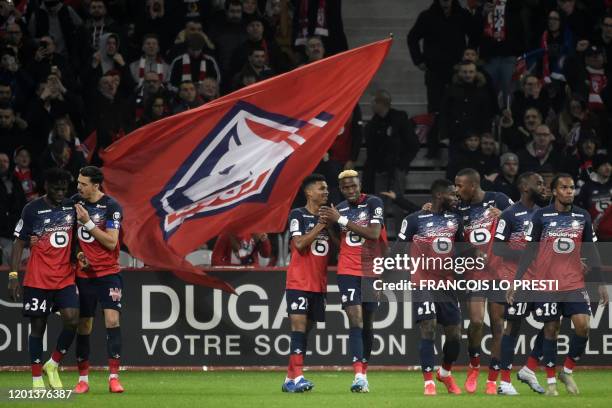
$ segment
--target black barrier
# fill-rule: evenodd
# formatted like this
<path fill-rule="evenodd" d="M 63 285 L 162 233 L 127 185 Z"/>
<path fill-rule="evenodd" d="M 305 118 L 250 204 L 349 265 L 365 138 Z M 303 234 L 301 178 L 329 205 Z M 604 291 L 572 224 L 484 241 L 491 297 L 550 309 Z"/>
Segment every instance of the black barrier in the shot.
<path fill-rule="evenodd" d="M 122 364 L 138 366 L 219 366 L 286 365 L 289 351 L 290 333 L 284 298 L 285 273 L 283 269 L 257 271 L 241 269 L 233 271 L 211 273 L 226 280 L 236 288 L 237 296 L 206 288 L 186 284 L 167 272 L 141 271 L 124 271 L 123 309 L 122 322 L 123 346 Z M 397 302 L 393 298 L 381 302 L 375 325 L 375 335 L 371 365 L 418 366 L 418 331 L 414 326 L 411 303 Z M 348 354 L 348 323 L 341 309 L 334 273 L 329 273 L 326 322 L 312 332 L 308 340 L 307 365 L 350 365 Z M 0 301 L 0 365 L 27 365 L 29 361 L 27 350 L 28 322 L 21 314 L 21 306 L 7 301 L 7 294 L 4 290 Z M 590 342 L 581 363 L 587 365 L 612 365 L 612 311 L 593 303 Z M 106 364 L 105 332 L 99 317 L 92 336 L 91 361 L 94 365 Z M 533 342 L 539 326 L 530 316 L 518 341 L 516 364 L 523 362 Z M 53 315 L 49 320 L 49 328 L 44 344 L 47 351 L 54 346 L 60 327 L 59 317 Z M 562 326 L 559 342 L 559 355 L 567 354 L 571 332 L 567 319 Z M 483 352 L 489 354 L 491 339 L 488 333 L 483 340 Z M 65 362 L 69 365 L 75 364 L 74 345 Z M 467 364 L 464 340 L 459 364 Z M 436 352 L 440 352 L 444 338 L 440 334 L 436 341 Z M 6 288 L 6 279 L 2 283 Z"/>

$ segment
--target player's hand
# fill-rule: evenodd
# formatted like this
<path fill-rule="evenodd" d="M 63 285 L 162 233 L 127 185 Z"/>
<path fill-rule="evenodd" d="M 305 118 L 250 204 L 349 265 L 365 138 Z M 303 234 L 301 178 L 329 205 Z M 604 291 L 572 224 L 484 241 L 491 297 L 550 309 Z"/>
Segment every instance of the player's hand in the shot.
<path fill-rule="evenodd" d="M 38 242 L 39 240 L 38 236 L 34 235 L 30 237 L 30 247 L 31 247 L 35 246 Z"/>
<path fill-rule="evenodd" d="M 499 218 L 502 212 L 499 208 L 493 207 L 489 207 L 491 208 L 488 208 L 489 215 L 496 219 Z"/>
<path fill-rule="evenodd" d="M 325 206 L 321 206 L 319 210 L 319 216 L 325 218 L 326 222 L 330 222 L 334 223 L 337 222 L 340 217 L 340 214 L 336 208 L 332 205 L 331 207 Z"/>
<path fill-rule="evenodd" d="M 606 285 L 599 285 L 598 290 L 600 298 L 599 304 L 603 306 L 606 306 L 609 302 L 609 297 L 607 287 Z"/>
<path fill-rule="evenodd" d="M 506 302 L 511 305 L 514 303 L 515 290 L 513 289 L 509 289 L 506 293 Z"/>
<path fill-rule="evenodd" d="M 428 203 L 423 204 L 422 209 L 422 211 L 430 212 L 432 209 L 432 203 L 430 202 L 426 202 Z"/>
<path fill-rule="evenodd" d="M 77 255 L 77 259 L 81 268 L 84 269 L 84 270 L 89 268 L 90 266 L 90 264 L 88 260 L 83 252 L 78 252 Z"/>
<path fill-rule="evenodd" d="M 90 217 L 87 211 L 82 205 L 77 203 L 75 206 L 78 221 L 82 223 L 83 224 L 87 223 L 90 219 Z"/>
<path fill-rule="evenodd" d="M 21 301 L 22 295 L 21 291 L 22 292 L 20 283 L 18 278 L 9 278 L 8 288 L 10 301 L 17 302 Z"/>

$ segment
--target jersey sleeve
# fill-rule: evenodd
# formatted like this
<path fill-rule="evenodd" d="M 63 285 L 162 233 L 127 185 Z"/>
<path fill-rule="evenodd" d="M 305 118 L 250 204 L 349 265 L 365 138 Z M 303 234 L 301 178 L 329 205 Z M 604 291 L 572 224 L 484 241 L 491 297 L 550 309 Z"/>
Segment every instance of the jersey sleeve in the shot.
<path fill-rule="evenodd" d="M 34 222 L 34 212 L 30 205 L 26 205 L 22 211 L 22 214 L 20 219 L 16 225 L 14 231 L 14 236 L 19 239 L 24 241 L 28 241 L 33 234 Z"/>
<path fill-rule="evenodd" d="M 119 230 L 123 218 L 123 214 L 120 205 L 116 202 L 112 202 L 107 206 L 106 221 L 106 229 L 114 229 Z"/>
<path fill-rule="evenodd" d="M 302 215 L 300 211 L 295 210 L 291 212 L 289 222 L 289 231 L 291 237 L 300 236 L 304 234 L 304 224 Z"/>
<path fill-rule="evenodd" d="M 370 210 L 371 217 L 370 218 L 370 224 L 379 224 L 384 225 L 384 208 L 382 200 L 378 197 L 374 196 L 370 196 L 368 201 L 368 205 Z"/>
<path fill-rule="evenodd" d="M 412 241 L 413 236 L 417 233 L 417 217 L 413 215 L 408 215 L 410 216 L 405 217 L 402 222 L 398 236 L 402 242 Z"/>
<path fill-rule="evenodd" d="M 538 242 L 540 241 L 543 228 L 542 218 L 541 217 L 541 212 L 537 212 L 532 218 L 525 232 L 525 240 L 528 242 Z"/>
<path fill-rule="evenodd" d="M 504 211 L 501 215 L 496 228 L 495 235 L 495 241 L 507 242 L 509 241 L 512 230 L 513 219 L 512 214 L 508 211 Z"/>
<path fill-rule="evenodd" d="M 587 211 L 584 211 L 585 220 L 584 233 L 583 231 L 582 241 L 585 242 L 597 242 L 597 237 L 595 233 L 592 225 L 592 221 L 590 215 Z"/>
<path fill-rule="evenodd" d="M 514 204 L 512 200 L 507 196 L 503 193 L 498 193 L 496 194 L 495 203 L 496 207 L 503 211 L 504 210 L 513 204 Z"/>

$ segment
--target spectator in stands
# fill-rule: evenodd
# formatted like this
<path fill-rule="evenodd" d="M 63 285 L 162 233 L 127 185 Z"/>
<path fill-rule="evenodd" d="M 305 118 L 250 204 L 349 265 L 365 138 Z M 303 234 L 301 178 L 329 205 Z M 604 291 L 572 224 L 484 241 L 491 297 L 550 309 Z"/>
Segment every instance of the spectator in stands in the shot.
<path fill-rule="evenodd" d="M 353 111 L 329 150 L 330 160 L 339 164 L 339 167 L 343 169 L 354 169 L 355 162 L 357 161 L 363 141 L 362 114 L 358 103 L 353 110 Z"/>
<path fill-rule="evenodd" d="M 14 162 L 15 166 L 14 171 L 14 176 L 21 186 L 26 201 L 29 202 L 39 197 L 39 189 L 42 184 L 39 178 L 35 167 L 32 162 L 31 155 L 25 146 L 20 146 L 15 150 L 14 157 Z"/>
<path fill-rule="evenodd" d="M 366 126 L 365 131 L 365 141 L 367 149 L 367 157 L 364 166 L 363 182 L 364 186 L 363 191 L 373 194 L 382 191 L 395 191 L 398 196 L 403 195 L 405 190 L 405 177 L 412 161 L 415 157 L 420 146 L 416 136 L 414 126 L 405 112 L 391 108 L 391 96 L 386 90 L 378 90 L 375 95 L 372 102 L 373 116 Z M 395 233 L 399 232 L 399 222 L 395 227 Z"/>
<path fill-rule="evenodd" d="M 120 84 L 120 77 L 115 71 L 109 71 L 99 79 L 97 89 L 94 98 L 86 107 L 86 127 L 88 136 L 91 132 L 96 132 L 96 138 L 97 142 L 95 148 L 91 153 L 92 157 L 91 164 L 96 166 L 102 163 L 98 155 L 99 150 L 105 148 L 121 137 L 125 134 L 125 130 L 131 128 L 130 121 L 132 120 L 131 113 L 126 107 L 126 103 L 118 94 L 118 88 Z"/>
<path fill-rule="evenodd" d="M 48 143 L 48 136 L 53 127 L 55 119 L 68 114 L 74 122 L 81 120 L 82 114 L 81 104 L 76 95 L 68 90 L 63 84 L 58 75 L 54 74 L 50 74 L 46 79 L 39 83 L 37 93 L 37 97 L 32 99 L 24 118 L 28 124 L 30 134 L 33 138 L 32 153 L 36 159 Z"/>
<path fill-rule="evenodd" d="M 12 157 L 17 147 L 21 145 L 26 145 L 31 146 L 32 142 L 27 131 L 27 124 L 23 128 L 24 122 L 22 121 L 18 121 L 12 107 L 8 106 L 0 106 L 0 152 L 7 154 L 10 157 Z"/>
<path fill-rule="evenodd" d="M 601 27 L 600 31 L 594 40 L 593 43 L 604 51 L 604 53 L 606 56 L 606 73 L 608 77 L 612 77 L 612 14 L 606 14 L 603 18 L 601 23 Z"/>
<path fill-rule="evenodd" d="M 292 46 L 292 20 L 289 8 L 289 0 L 272 0 L 267 2 L 265 14 L 270 24 L 272 30 L 270 32 L 282 51 L 289 60 L 289 66 L 298 66 L 298 60 Z"/>
<path fill-rule="evenodd" d="M 565 20 L 570 30 L 579 38 L 592 38 L 593 28 L 595 21 L 589 16 L 587 12 L 576 7 L 576 0 L 558 0 L 557 3 L 558 7 L 561 12 L 561 18 Z"/>
<path fill-rule="evenodd" d="M 240 88 L 240 80 L 245 76 L 250 76 L 254 77 L 256 82 L 272 77 L 276 73 L 266 64 L 267 56 L 266 51 L 263 47 L 257 46 L 253 46 L 249 52 L 248 61 L 238 74 L 234 77 L 233 81 L 236 89 Z"/>
<path fill-rule="evenodd" d="M 536 127 L 532 140 L 524 148 L 518 152 L 520 167 L 520 173 L 528 171 L 538 172 L 546 165 L 550 165 L 553 172 L 560 172 L 566 170 L 565 155 L 553 144 L 554 136 L 547 125 L 540 125 Z"/>
<path fill-rule="evenodd" d="M 305 45 L 308 38 L 314 35 L 320 36 L 329 55 L 334 55 L 348 49 L 348 43 L 344 32 L 342 16 L 342 4 L 341 0 L 335 1 L 305 0 L 293 0 L 293 45 L 299 49 Z"/>
<path fill-rule="evenodd" d="M 482 35 L 480 42 L 480 55 L 486 62 L 485 68 L 492 77 L 494 86 L 497 91 L 502 93 L 503 104 L 511 93 L 512 77 L 514 70 L 517 56 L 522 55 L 526 48 L 526 33 L 523 26 L 521 14 L 522 6 L 522 0 L 494 1 L 488 0 L 483 2 L 482 9 L 476 10 L 475 16 L 481 16 L 479 25 Z"/>
<path fill-rule="evenodd" d="M 590 175 L 592 171 L 592 162 L 599 149 L 599 141 L 592 132 L 584 132 L 584 133 L 579 140 L 575 150 L 568 159 L 569 168 L 570 166 L 577 175 L 577 187 L 581 187 L 586 181 L 590 180 Z"/>
<path fill-rule="evenodd" d="M 608 79 L 604 70 L 604 57 L 603 50 L 596 46 L 589 46 L 584 53 L 584 63 L 578 62 L 567 67 L 566 72 L 566 76 L 568 84 L 572 92 L 584 95 L 588 102 L 589 110 L 595 113 L 604 111 L 605 109 L 602 97 L 602 91 L 606 86 Z"/>
<path fill-rule="evenodd" d="M 564 109 L 559 116 L 558 123 L 558 133 L 562 141 L 567 146 L 572 148 L 575 147 L 584 131 L 594 131 L 597 136 L 604 136 L 600 127 L 599 118 L 588 110 L 588 106 L 586 100 L 580 95 L 574 93 L 568 100 Z"/>
<path fill-rule="evenodd" d="M 204 103 L 206 103 L 218 98 L 220 94 L 219 84 L 215 78 L 205 78 L 198 86 L 198 96 L 202 99 Z"/>
<path fill-rule="evenodd" d="M 142 86 L 145 79 L 145 75 L 150 72 L 156 73 L 160 82 L 167 82 L 170 78 L 170 68 L 160 55 L 159 40 L 157 34 L 148 34 L 144 36 L 142 43 L 142 56 L 137 60 L 132 62 L 129 67 L 131 75 L 133 80 L 138 86 Z"/>
<path fill-rule="evenodd" d="M 10 48 L 2 48 L 0 51 L 0 81 L 5 84 L 9 84 L 16 99 L 20 97 L 27 98 L 27 95 L 30 95 L 33 89 L 33 83 L 30 77 L 20 64 L 15 55 L 14 51 Z"/>
<path fill-rule="evenodd" d="M 242 5 L 240 0 L 230 0 L 226 2 L 225 12 L 214 21 L 210 31 L 212 40 L 216 44 L 223 44 L 217 50 L 217 55 L 223 78 L 231 78 L 231 63 L 232 57 L 235 51 L 246 39 L 246 32 L 244 28 L 242 17 Z M 224 93 L 230 90 L 232 84 L 225 84 L 222 88 Z"/>
<path fill-rule="evenodd" d="M 144 79 L 142 85 L 136 88 L 135 93 L 131 98 L 130 104 L 130 108 L 134 115 L 134 119 L 137 120 L 141 117 L 145 109 L 145 108 L 154 97 L 161 96 L 168 100 L 171 98 L 171 94 L 164 86 L 159 75 L 155 72 L 151 71 L 144 74 Z"/>
<path fill-rule="evenodd" d="M 311 63 L 323 59 L 325 56 L 325 47 L 322 40 L 320 36 L 314 36 L 309 38 L 306 42 L 305 51 L 306 58 L 305 63 Z"/>
<path fill-rule="evenodd" d="M 9 265 L 12 248 L 12 243 L 14 238 L 13 233 L 16 224 L 20 217 L 22 208 L 26 203 L 20 183 L 12 174 L 10 170 L 10 161 L 9 156 L 5 153 L 0 153 L 0 214 L 3 214 L 0 218 L 0 237 L 1 263 L 4 265 Z"/>
<path fill-rule="evenodd" d="M 91 0 L 89 3 L 89 7 L 88 11 L 89 17 L 84 23 L 84 29 L 87 36 L 87 41 L 89 49 L 92 54 L 97 51 L 100 51 L 101 47 L 102 35 L 115 33 L 114 34 L 123 39 L 126 37 L 123 34 L 121 26 L 118 24 L 108 15 L 106 3 L 102 0 Z"/>
<path fill-rule="evenodd" d="M 266 233 L 255 233 L 251 234 L 240 235 L 230 234 L 222 234 L 218 237 L 213 249 L 212 258 L 212 266 L 218 266 L 243 265 L 267 266 L 269 259 L 272 255 L 272 247 L 270 242 Z"/>
<path fill-rule="evenodd" d="M 41 5 L 31 16 L 28 27 L 30 34 L 33 38 L 41 38 L 44 36 L 50 36 L 55 40 L 56 52 L 68 58 L 75 62 L 80 54 L 80 39 L 78 33 L 78 28 L 83 24 L 82 20 L 70 5 L 65 5 L 61 0 L 43 0 Z"/>
<path fill-rule="evenodd" d="M 213 1 L 209 0 L 165 0 L 165 6 L 166 12 L 171 16 L 171 20 L 169 23 L 174 27 L 180 27 L 187 21 L 206 21 L 210 20 L 214 17 L 211 15 L 213 6 Z"/>
<path fill-rule="evenodd" d="M 220 83 L 221 75 L 218 66 L 214 58 L 210 55 L 204 54 L 203 49 L 205 45 L 205 38 L 200 34 L 195 33 L 187 36 L 186 40 L 187 52 L 174 59 L 171 65 L 171 75 L 170 80 L 172 87 L 179 88 L 180 84 L 186 81 L 190 81 L 193 83 L 199 83 L 207 77 L 211 77 L 216 78 Z"/>
<path fill-rule="evenodd" d="M 473 62 L 476 66 L 478 73 L 483 75 L 486 81 L 486 87 L 488 91 L 491 104 L 494 114 L 498 114 L 498 97 L 490 75 L 486 69 L 484 69 L 484 64 L 480 57 L 477 49 L 473 47 L 469 47 L 464 50 L 463 55 L 462 61 L 469 61 Z M 458 71 L 459 67 L 457 64 L 454 68 L 455 73 Z"/>
<path fill-rule="evenodd" d="M 53 128 L 49 135 L 49 139 L 48 143 L 50 144 L 57 138 L 61 138 L 66 141 L 69 145 L 77 154 L 81 154 L 85 160 L 87 156 L 82 148 L 81 141 L 79 137 L 69 116 L 65 115 L 67 116 L 60 117 L 55 120 Z"/>
<path fill-rule="evenodd" d="M 590 175 L 590 179 L 581 187 L 576 199 L 576 204 L 590 212 L 592 220 L 603 213 L 610 204 L 612 200 L 612 182 L 611 177 L 612 167 L 608 155 L 598 154 L 593 157 L 592 164 L 593 171 Z"/>
<path fill-rule="evenodd" d="M 281 51 L 275 40 L 264 37 L 264 17 L 252 17 L 247 22 L 246 26 L 247 40 L 236 48 L 232 57 L 231 68 L 233 75 L 238 72 L 249 62 L 249 58 L 253 49 L 263 49 L 266 55 L 265 64 L 271 68 L 276 73 L 281 73 L 287 71 L 287 62 L 285 56 Z"/>
<path fill-rule="evenodd" d="M 516 122 L 520 122 L 524 117 L 525 113 L 528 108 L 534 108 L 538 110 L 542 118 L 546 118 L 551 108 L 551 104 L 542 90 L 542 84 L 537 76 L 531 74 L 527 74 L 521 78 L 521 89 L 516 91 L 513 95 L 511 106 L 512 119 Z"/>
<path fill-rule="evenodd" d="M 2 40 L 3 45 L 12 49 L 20 62 L 24 66 L 28 66 L 31 61 L 35 51 L 36 45 L 33 41 L 27 38 L 24 38 L 23 32 L 21 27 L 18 23 L 14 22 L 6 25 L 5 37 Z"/>
<path fill-rule="evenodd" d="M 421 12 L 407 37 L 408 46 L 413 63 L 421 70 L 425 72 L 425 83 L 427 91 L 428 112 L 439 112 L 442 97 L 445 87 L 450 83 L 454 73 L 453 68 L 456 63 L 461 61 L 463 52 L 467 45 L 475 44 L 477 35 L 475 21 L 468 11 L 463 8 L 457 0 L 434 0 L 432 4 L 428 9 Z"/>
<path fill-rule="evenodd" d="M 73 148 L 62 138 L 56 138 L 48 147 L 43 154 L 41 161 L 41 169 L 43 172 L 51 168 L 60 168 L 69 172 L 72 177 L 72 182 L 69 187 L 69 192 L 72 193 L 76 192 L 76 183 L 75 183 L 81 168 L 88 165 L 82 155 Z"/>
<path fill-rule="evenodd" d="M 204 41 L 203 53 L 210 55 L 213 55 L 216 50 L 216 46 L 214 44 L 203 30 L 202 22 L 197 20 L 189 20 L 184 24 L 184 29 L 179 32 L 175 38 L 173 47 L 169 50 L 167 54 L 171 61 L 178 56 L 187 52 L 187 46 L 186 39 L 190 36 L 196 34 L 200 35 Z"/>
<path fill-rule="evenodd" d="M 119 36 L 113 33 L 109 33 L 101 35 L 99 50 L 94 53 L 92 57 L 90 79 L 87 86 L 92 86 L 92 84 L 97 83 L 99 79 L 107 73 L 112 71 L 118 74 L 120 78 L 120 86 L 119 90 L 122 95 L 128 95 L 134 87 L 127 63 L 120 51 L 120 43 Z"/>
<path fill-rule="evenodd" d="M 195 85 L 192 81 L 186 80 L 181 83 L 180 86 L 177 101 L 173 108 L 173 112 L 174 114 L 182 112 L 202 105 L 203 101 L 199 98 L 197 94 Z"/>
<path fill-rule="evenodd" d="M 166 12 L 165 7 L 165 0 L 146 0 L 146 2 L 136 2 L 141 4 L 134 10 L 137 17 L 135 28 L 137 38 L 142 38 L 147 34 L 155 34 L 158 36 L 160 49 L 164 53 L 169 50 L 173 42 L 177 30 L 176 26 L 172 25 L 171 18 Z"/>
<path fill-rule="evenodd" d="M 77 81 L 69 61 L 66 57 L 56 52 L 55 42 L 51 36 L 43 36 L 38 42 L 38 46 L 35 51 L 33 59 L 30 64 L 26 69 L 35 82 L 39 82 L 44 79 L 50 74 L 57 74 L 62 79 L 62 83 L 69 89 L 73 91 L 77 88 Z"/>
<path fill-rule="evenodd" d="M 393 204 L 400 208 L 404 213 L 409 214 L 420 210 L 421 206 L 418 205 L 412 201 L 408 199 L 403 194 L 398 196 L 395 191 L 384 191 L 379 193 L 379 195 L 387 198 L 391 200 Z"/>
<path fill-rule="evenodd" d="M 542 35 L 540 44 L 543 54 L 539 64 L 538 71 L 543 79 L 547 83 L 556 83 L 556 81 L 565 82 L 564 69 L 564 64 L 568 56 L 574 53 L 575 45 L 575 41 L 574 36 L 568 25 L 563 23 L 561 17 L 561 13 L 557 10 L 552 10 L 548 13 L 547 20 L 547 28 Z M 542 115 L 546 115 L 545 111 Z"/>
<path fill-rule="evenodd" d="M 510 151 L 517 151 L 524 147 L 530 139 L 531 140 L 535 131 L 536 127 L 543 123 L 543 119 L 540 111 L 536 108 L 528 108 L 524 113 L 522 125 L 513 121 L 511 110 L 503 110 L 502 118 L 500 122 L 502 141 Z"/>
<path fill-rule="evenodd" d="M 493 113 L 486 87 L 486 80 L 483 75 L 478 73 L 475 64 L 469 61 L 464 61 L 459 64 L 459 72 L 453 76 L 453 82 L 447 89 L 444 95 L 439 118 L 440 134 L 440 139 L 450 139 L 450 149 L 456 148 L 464 138 L 468 130 L 480 133 L 490 129 Z"/>
<path fill-rule="evenodd" d="M 519 164 L 519 160 L 517 155 L 508 151 L 500 157 L 499 164 L 499 171 L 483 178 L 483 190 L 490 191 L 502 192 L 515 201 L 520 200 L 520 193 L 516 185 L 516 181 L 518 173 Z"/>
<path fill-rule="evenodd" d="M 480 135 L 480 149 L 482 156 L 481 163 L 480 161 L 481 178 L 487 175 L 494 173 L 498 169 L 499 161 L 499 149 L 495 138 L 491 132 L 485 132 Z"/>
<path fill-rule="evenodd" d="M 462 169 L 470 167 L 478 171 L 481 175 L 481 178 L 484 174 L 484 165 L 485 159 L 480 147 L 481 138 L 478 132 L 468 132 L 464 138 L 460 146 L 450 153 L 449 158 L 449 162 L 447 169 L 446 178 L 450 180 L 454 180 L 457 173 Z"/>
<path fill-rule="evenodd" d="M 156 121 L 168 116 L 169 109 L 166 100 L 163 96 L 157 95 L 148 101 L 144 108 L 144 112 L 136 124 L 136 128 L 137 128 Z"/>

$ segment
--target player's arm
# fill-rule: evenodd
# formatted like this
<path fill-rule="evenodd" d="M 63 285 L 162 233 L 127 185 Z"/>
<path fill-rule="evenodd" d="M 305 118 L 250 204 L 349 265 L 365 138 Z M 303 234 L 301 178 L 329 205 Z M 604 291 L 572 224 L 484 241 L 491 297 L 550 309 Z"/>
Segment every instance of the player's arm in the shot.
<path fill-rule="evenodd" d="M 523 251 L 518 249 L 512 249 L 508 243 L 509 241 L 512 230 L 512 221 L 510 213 L 503 212 L 497 226 L 495 233 L 493 247 L 493 254 L 508 260 L 515 260 L 520 258 Z"/>
<path fill-rule="evenodd" d="M 293 244 L 298 251 L 302 253 L 315 241 L 321 231 L 326 228 L 326 223 L 318 222 L 311 230 L 304 234 L 296 235 L 292 232 L 293 239 Z"/>
<path fill-rule="evenodd" d="M 10 263 L 9 282 L 8 283 L 9 297 L 12 301 L 17 302 L 21 300 L 21 289 L 18 277 L 18 270 L 21 260 L 24 249 L 26 245 L 26 242 L 19 238 L 16 238 L 13 243 L 11 256 Z"/>
<path fill-rule="evenodd" d="M 536 257 L 542 232 L 542 225 L 541 218 L 537 214 L 532 218 L 525 234 L 525 239 L 527 244 L 520 258 L 514 280 L 520 280 L 528 269 Z"/>
<path fill-rule="evenodd" d="M 324 206 L 320 208 L 320 214 L 327 222 L 336 223 L 344 227 L 362 237 L 369 240 L 378 240 L 382 231 L 383 219 L 383 207 L 382 202 L 378 197 L 374 197 L 369 200 L 368 205 L 372 214 L 368 226 L 361 226 L 354 222 L 349 220 L 346 216 L 342 216 L 334 206 L 330 207 Z"/>
<path fill-rule="evenodd" d="M 77 219 L 82 223 L 84 228 L 104 247 L 109 250 L 114 250 L 118 244 L 119 238 L 119 230 L 115 228 L 108 228 L 105 230 L 98 228 L 91 219 L 87 211 L 82 205 L 77 203 L 75 207 L 77 215 Z"/>
<path fill-rule="evenodd" d="M 333 225 L 326 225 L 326 228 L 330 239 L 333 244 L 337 247 L 341 246 L 340 245 L 339 235 L 339 231 L 336 226 L 332 224 Z"/>

